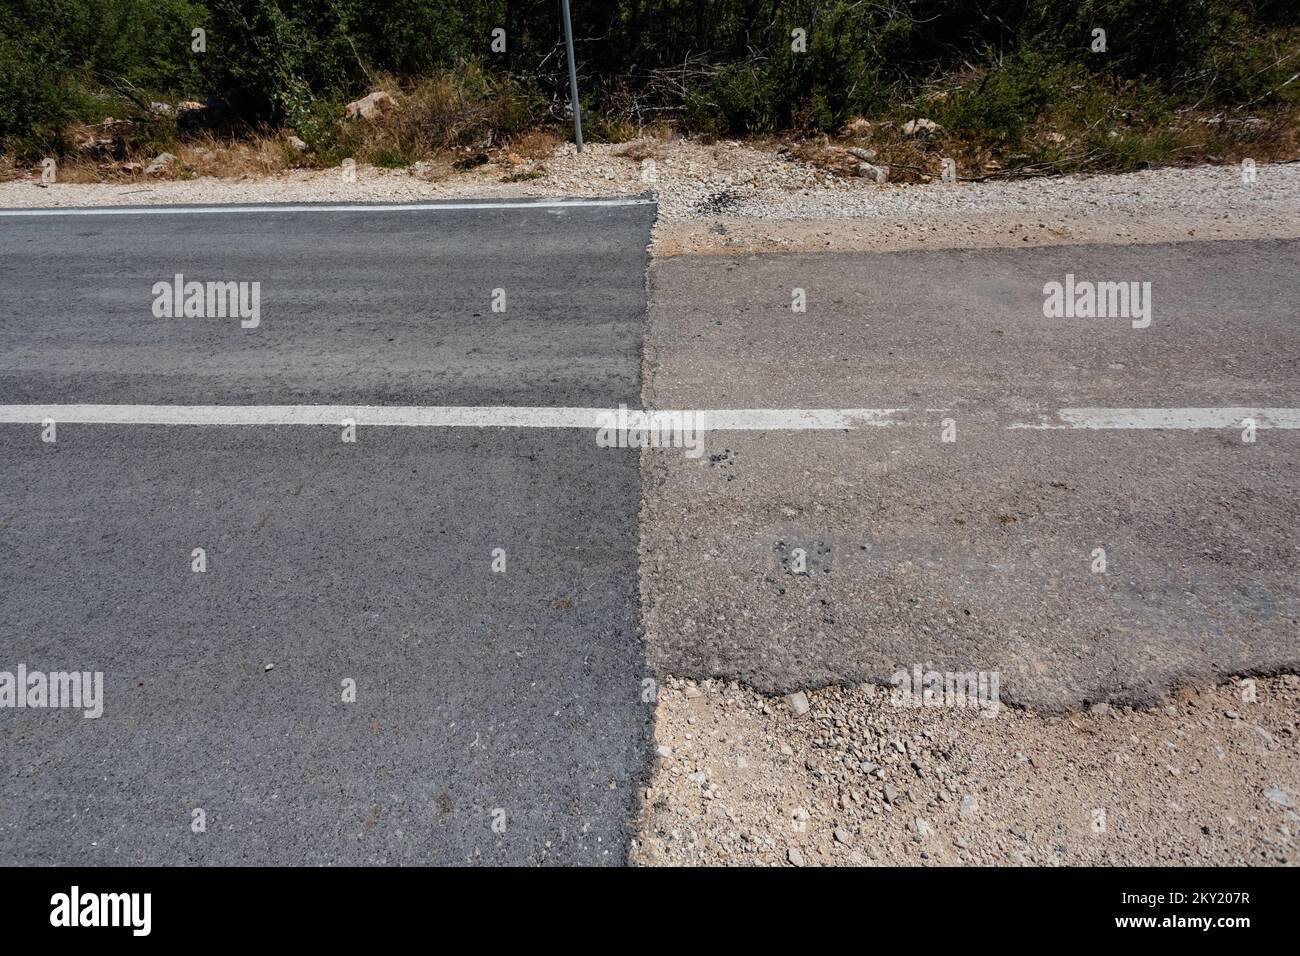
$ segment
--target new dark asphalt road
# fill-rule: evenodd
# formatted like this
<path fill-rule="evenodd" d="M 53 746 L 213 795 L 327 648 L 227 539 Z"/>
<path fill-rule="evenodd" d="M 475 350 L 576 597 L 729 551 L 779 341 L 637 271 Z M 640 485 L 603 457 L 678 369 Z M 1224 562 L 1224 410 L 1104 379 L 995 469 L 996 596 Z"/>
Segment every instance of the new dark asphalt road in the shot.
<path fill-rule="evenodd" d="M 0 864 L 623 863 L 650 738 L 636 571 L 639 476 L 636 450 L 598 448 L 585 429 L 364 428 L 347 444 L 336 426 L 63 426 L 49 444 L 36 426 L 0 425 L 0 669 L 103 671 L 105 704 L 99 720 L 66 710 L 0 711 Z M 424 211 L 288 212 L 19 218 L 0 222 L 0 403 L 524 405 L 637 405 L 646 248 L 653 205 Z M 189 279 L 261 282 L 260 327 L 242 330 L 237 319 L 155 319 L 151 286 L 177 272 Z M 207 571 L 192 571 L 192 549 L 205 548 Z M 506 313 L 492 312 L 493 289 L 505 289 Z M 492 571 L 495 548 L 505 549 L 506 572 Z"/>

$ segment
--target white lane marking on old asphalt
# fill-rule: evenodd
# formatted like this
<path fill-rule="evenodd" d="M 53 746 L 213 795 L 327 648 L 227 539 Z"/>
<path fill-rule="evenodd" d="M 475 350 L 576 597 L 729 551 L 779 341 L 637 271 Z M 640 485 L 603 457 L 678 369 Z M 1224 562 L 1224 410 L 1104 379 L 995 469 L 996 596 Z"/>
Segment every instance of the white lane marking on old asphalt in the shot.
<path fill-rule="evenodd" d="M 1007 427 L 1015 429 L 1084 429 L 1107 430 L 1151 429 L 1193 430 L 1243 427 L 1247 419 L 1252 420 L 1257 428 L 1300 429 L 1300 408 L 1264 407 L 1186 407 L 1182 408 L 1064 408 L 1056 411 L 1056 420 L 1036 423 L 1014 423 Z"/>

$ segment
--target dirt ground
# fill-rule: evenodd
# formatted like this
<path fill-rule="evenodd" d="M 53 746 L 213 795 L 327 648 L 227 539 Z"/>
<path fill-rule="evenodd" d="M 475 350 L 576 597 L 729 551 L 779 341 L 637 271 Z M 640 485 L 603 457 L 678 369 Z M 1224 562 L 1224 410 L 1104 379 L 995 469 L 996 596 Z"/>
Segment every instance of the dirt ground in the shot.
<path fill-rule="evenodd" d="M 1137 710 L 1099 705 L 1084 713 L 1040 714 L 1002 707 L 991 717 L 971 708 L 897 707 L 892 688 L 829 688 L 807 695 L 808 712 L 798 715 L 803 701 L 763 697 L 733 684 L 668 680 L 660 691 L 656 722 L 658 754 L 645 798 L 632 862 L 642 865 L 1295 865 L 1300 859 L 1295 801 L 1300 794 L 1300 676 L 1235 680 L 1223 686 L 1178 692 L 1163 708 Z"/>
<path fill-rule="evenodd" d="M 656 230 L 654 254 L 662 258 L 685 255 L 751 254 L 789 252 L 887 252 L 914 249 L 983 248 L 1114 243 L 1163 243 L 1190 240 L 1277 239 L 1295 237 L 1300 225 L 1292 211 L 1225 209 L 1200 212 L 1155 212 L 1126 220 L 1118 220 L 1112 215 L 1097 215 L 1061 210 L 969 215 L 947 215 L 936 221 L 892 220 L 847 223 L 841 220 L 777 221 L 720 218 L 710 223 L 691 222 L 663 224 Z"/>

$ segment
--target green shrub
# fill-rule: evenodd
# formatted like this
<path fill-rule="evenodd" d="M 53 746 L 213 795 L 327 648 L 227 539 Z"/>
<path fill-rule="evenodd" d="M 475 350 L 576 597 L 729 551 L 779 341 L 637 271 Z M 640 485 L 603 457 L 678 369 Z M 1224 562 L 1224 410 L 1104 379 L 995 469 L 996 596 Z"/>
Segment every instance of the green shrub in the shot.
<path fill-rule="evenodd" d="M 27 158 L 62 147 L 64 126 L 75 120 L 99 119 L 109 109 L 121 109 L 124 96 L 132 108 L 145 109 L 153 99 L 201 95 L 204 88 L 197 57 L 190 51 L 191 30 L 206 23 L 207 13 L 202 4 L 184 0 L 8 0 L 0 22 L 0 148 Z"/>
<path fill-rule="evenodd" d="M 1049 62 L 1046 54 L 1022 52 L 997 63 L 993 54 L 988 55 L 988 63 L 980 73 L 978 82 L 968 83 L 932 109 L 934 119 L 949 130 L 987 144 L 1020 145 L 1031 125 L 1061 98 L 1063 92 L 1079 79 L 1078 70 Z"/>
<path fill-rule="evenodd" d="M 788 131 L 835 132 L 852 116 L 915 116 L 920 108 L 955 134 L 990 149 L 1035 150 L 1034 132 L 1047 122 L 1067 129 L 1088 122 L 1132 136 L 1154 135 L 1154 103 L 1280 109 L 1300 104 L 1300 81 L 1289 82 L 1300 62 L 1300 5 L 1291 0 L 902 0 L 887 5 L 844 0 L 794 0 L 766 5 L 747 0 L 576 0 L 573 12 L 584 109 L 593 138 L 624 139 L 648 118 L 672 120 L 688 130 L 714 136 Z M 226 120 L 245 130 L 290 126 L 322 157 L 351 146 L 339 121 L 344 103 L 381 83 L 396 83 L 410 94 L 428 78 L 454 76 L 461 92 L 443 109 L 433 102 L 428 131 L 405 130 L 403 142 L 457 141 L 482 128 L 511 136 L 541 119 L 558 121 L 569 96 L 560 25 L 555 3 L 499 0 L 5 0 L 0 15 L 0 150 L 29 155 L 60 148 L 69 122 L 147 110 L 148 101 L 212 96 L 226 103 Z M 190 51 L 190 30 L 207 29 L 207 53 Z M 917 99 L 940 82 L 950 97 L 937 103 Z M 508 33 L 505 53 L 489 50 L 494 27 Z M 791 51 L 791 30 L 806 30 L 807 52 Z M 1093 29 L 1106 30 L 1106 53 L 1090 50 Z M 1116 161 L 1134 162 L 1132 151 L 1109 149 Z"/>

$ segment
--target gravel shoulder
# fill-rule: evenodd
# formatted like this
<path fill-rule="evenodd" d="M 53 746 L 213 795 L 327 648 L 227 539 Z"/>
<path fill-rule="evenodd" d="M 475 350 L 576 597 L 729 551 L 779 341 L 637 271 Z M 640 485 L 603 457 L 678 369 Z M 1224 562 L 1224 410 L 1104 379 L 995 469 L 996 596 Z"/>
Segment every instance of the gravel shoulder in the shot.
<path fill-rule="evenodd" d="M 659 693 L 656 721 L 658 755 L 652 783 L 646 788 L 632 862 L 642 865 L 1295 865 L 1300 862 L 1296 800 L 1300 795 L 1300 676 L 1244 680 L 1178 693 L 1164 706 L 1140 709 L 1099 706 L 1088 712 L 1052 715 L 1002 708 L 990 719 L 973 710 L 895 707 L 890 690 L 869 686 L 824 688 L 795 700 L 762 696 L 732 682 L 667 680 Z"/>
<path fill-rule="evenodd" d="M 621 145 L 593 144 L 580 155 L 567 143 L 547 158 L 518 168 L 490 164 L 439 178 L 417 171 L 359 167 L 352 183 L 339 170 L 298 170 L 282 176 L 232 179 L 152 180 L 116 183 L 42 185 L 33 179 L 0 182 L 0 208 L 196 203 L 361 202 L 655 194 L 659 204 L 652 249 L 655 256 L 790 251 L 883 251 L 900 249 L 1075 244 L 1093 242 L 1164 242 L 1192 239 L 1294 238 L 1300 236 L 1300 163 L 1259 165 L 1255 182 L 1245 182 L 1237 165 L 1157 169 L 1125 175 L 1077 176 L 928 185 L 879 183 L 836 175 L 783 153 L 729 141 L 707 144 L 692 141 L 649 139 Z"/>

